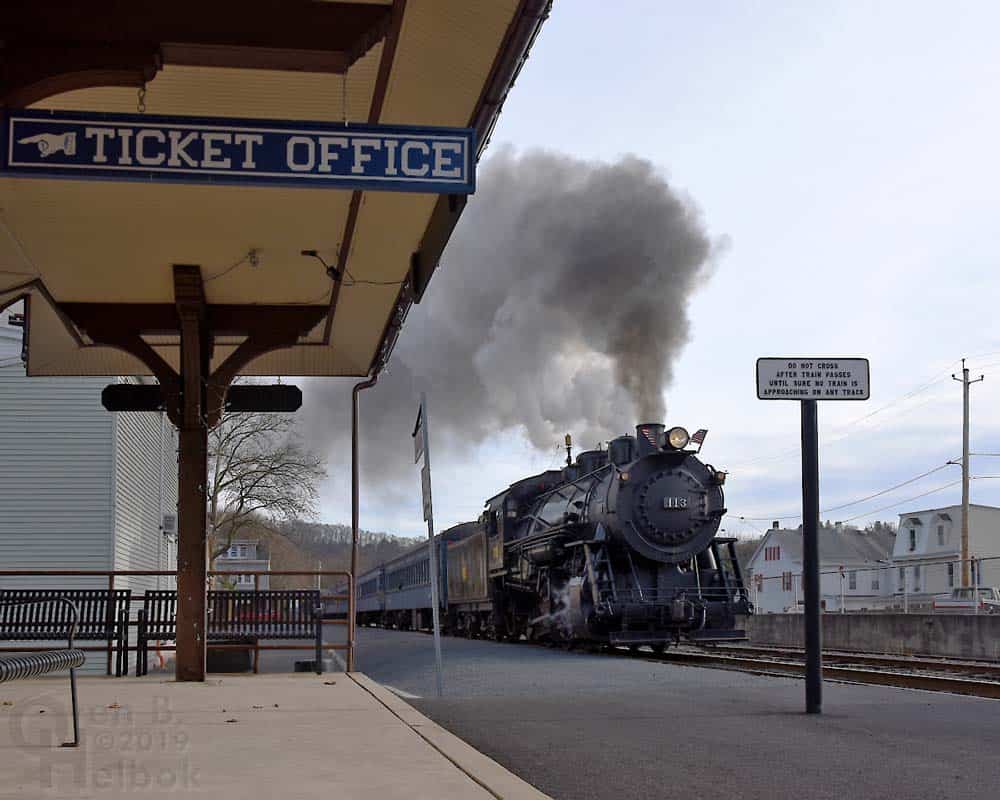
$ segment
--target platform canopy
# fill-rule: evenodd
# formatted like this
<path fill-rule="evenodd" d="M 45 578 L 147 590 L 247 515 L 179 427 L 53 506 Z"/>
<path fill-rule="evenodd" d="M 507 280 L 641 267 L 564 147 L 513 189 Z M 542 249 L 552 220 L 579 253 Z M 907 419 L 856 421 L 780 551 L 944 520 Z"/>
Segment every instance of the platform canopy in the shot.
<path fill-rule="evenodd" d="M 28 375 L 146 375 L 152 371 L 140 348 L 115 346 L 117 330 L 139 330 L 142 344 L 179 372 L 178 290 L 202 297 L 213 335 L 207 371 L 217 370 L 254 329 L 297 328 L 289 341 L 274 340 L 238 364 L 241 375 L 364 376 L 385 360 L 410 302 L 419 299 L 465 203 L 466 195 L 283 186 L 10 176 L 0 172 L 0 308 L 27 299 Z M 542 0 L 406 0 L 363 2 L 188 0 L 149 2 L 17 0 L 6 5 L 0 24 L 0 100 L 6 110 L 35 109 L 95 114 L 138 114 L 301 122 L 473 128 L 480 155 L 508 90 L 549 5 Z M 335 267 L 342 280 L 331 280 L 321 260 Z M 178 264 L 198 268 L 178 279 Z"/>

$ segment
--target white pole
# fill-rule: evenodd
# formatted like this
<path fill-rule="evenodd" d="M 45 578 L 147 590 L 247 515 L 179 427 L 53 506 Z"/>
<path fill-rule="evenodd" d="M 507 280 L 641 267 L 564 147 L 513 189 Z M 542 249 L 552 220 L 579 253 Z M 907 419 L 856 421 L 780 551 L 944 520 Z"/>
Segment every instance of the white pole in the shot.
<path fill-rule="evenodd" d="M 421 392 L 421 410 L 424 468 L 427 472 L 425 490 L 427 494 L 426 501 L 427 507 L 426 511 L 429 545 L 429 558 L 431 591 L 433 634 L 436 663 L 436 685 L 438 698 L 443 696 L 443 673 L 440 633 L 439 600 L 439 586 L 437 552 L 434 533 L 430 470 L 428 417 L 426 395 Z"/>
<path fill-rule="evenodd" d="M 974 605 L 975 613 L 978 614 L 980 605 L 979 590 L 979 586 L 980 578 L 979 574 L 980 570 L 976 559 L 972 558 L 971 561 L 971 568 L 974 586 Z"/>
<path fill-rule="evenodd" d="M 908 602 L 907 583 L 907 579 L 908 567 L 904 566 L 902 569 L 903 575 L 903 592 L 904 610 L 904 614 L 908 613 Z"/>
<path fill-rule="evenodd" d="M 846 577 L 843 566 L 840 570 L 840 613 L 844 613 L 845 599 L 845 581 Z"/>

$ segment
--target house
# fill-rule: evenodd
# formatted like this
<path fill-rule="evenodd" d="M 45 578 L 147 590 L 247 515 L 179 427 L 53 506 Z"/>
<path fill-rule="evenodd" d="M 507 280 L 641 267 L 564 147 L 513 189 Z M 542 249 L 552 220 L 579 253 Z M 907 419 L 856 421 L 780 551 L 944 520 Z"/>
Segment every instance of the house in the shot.
<path fill-rule="evenodd" d="M 842 526 L 824 527 L 819 532 L 821 605 L 827 610 L 859 610 L 878 607 L 883 603 L 894 536 L 889 530 L 869 533 Z M 801 528 L 793 530 L 781 529 L 776 521 L 765 535 L 747 565 L 747 581 L 757 613 L 789 613 L 803 610 L 802 575 L 803 569 Z"/>
<path fill-rule="evenodd" d="M 233 572 L 244 571 L 270 571 L 270 561 L 265 543 L 257 541 L 234 540 L 227 551 L 216 558 L 214 568 L 219 571 Z M 255 575 L 239 575 L 228 576 L 216 576 L 217 588 L 232 588 L 249 591 L 255 588 Z M 257 588 L 261 590 L 269 589 L 269 576 L 262 575 L 257 578 Z"/>
<path fill-rule="evenodd" d="M 27 378 L 22 357 L 22 330 L 13 309 L 0 310 L 0 570 L 172 570 L 176 568 L 177 443 L 174 428 L 160 413 L 108 413 L 101 405 L 101 390 L 110 382 L 127 378 Z M 0 577 L 0 587 L 107 588 L 107 577 Z M 135 593 L 146 589 L 173 587 L 173 578 L 151 576 L 115 577 L 115 588 L 130 588 Z"/>
<path fill-rule="evenodd" d="M 962 513 L 961 504 L 940 508 L 906 512 L 899 515 L 899 531 L 893 552 L 893 592 L 898 602 L 905 594 L 907 606 L 930 604 L 935 596 L 950 594 L 952 589 L 962 585 L 961 543 Z M 1000 507 L 969 504 L 969 556 L 976 561 L 970 567 L 970 585 L 1000 586 Z"/>

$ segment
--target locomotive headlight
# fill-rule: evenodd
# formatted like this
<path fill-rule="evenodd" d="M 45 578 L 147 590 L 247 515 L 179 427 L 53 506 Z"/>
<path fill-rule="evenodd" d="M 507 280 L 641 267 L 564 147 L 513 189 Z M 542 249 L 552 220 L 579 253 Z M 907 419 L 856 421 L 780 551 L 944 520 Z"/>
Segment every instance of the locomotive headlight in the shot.
<path fill-rule="evenodd" d="M 667 442 L 672 449 L 681 450 L 690 442 L 690 437 L 686 429 L 682 427 L 674 427 L 669 430 L 667 434 Z"/>

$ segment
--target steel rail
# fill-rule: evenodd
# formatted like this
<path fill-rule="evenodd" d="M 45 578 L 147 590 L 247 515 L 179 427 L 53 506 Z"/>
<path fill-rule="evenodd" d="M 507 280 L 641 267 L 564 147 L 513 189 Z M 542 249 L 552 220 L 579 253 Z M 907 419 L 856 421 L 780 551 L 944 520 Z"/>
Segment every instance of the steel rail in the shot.
<path fill-rule="evenodd" d="M 966 677 L 933 674 L 928 672 L 865 668 L 861 666 L 853 666 L 828 664 L 823 667 L 823 680 L 962 694 L 994 699 L 1000 699 L 1000 681 L 982 680 Z M 765 675 L 777 675 L 804 678 L 806 669 L 804 661 L 792 661 L 775 658 L 763 658 L 697 651 L 675 650 L 659 655 L 639 653 L 636 657 L 659 663 L 671 663 L 689 666 L 728 669 Z"/>
<path fill-rule="evenodd" d="M 947 672 L 965 675 L 990 676 L 1000 681 L 1000 664 L 994 661 L 967 659 L 950 659 L 942 657 L 896 655 L 885 653 L 854 653 L 843 651 L 823 650 L 824 660 L 844 666 L 852 665 Z M 722 653 L 743 656 L 756 656 L 798 659 L 805 657 L 803 651 L 793 648 L 729 645 L 718 645 L 713 648 Z"/>

